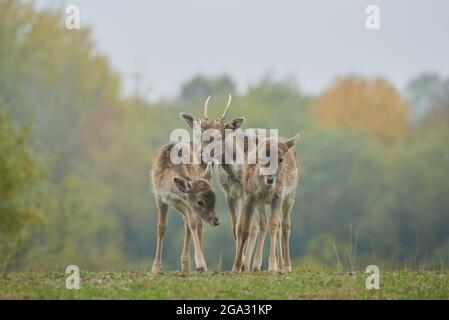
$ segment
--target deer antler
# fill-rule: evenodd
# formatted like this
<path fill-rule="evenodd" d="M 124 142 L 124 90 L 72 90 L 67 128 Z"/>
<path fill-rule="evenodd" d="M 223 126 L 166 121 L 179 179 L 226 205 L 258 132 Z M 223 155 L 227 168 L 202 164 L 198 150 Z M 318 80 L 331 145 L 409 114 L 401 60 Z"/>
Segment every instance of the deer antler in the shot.
<path fill-rule="evenodd" d="M 211 96 L 209 96 L 206 100 L 204 106 L 204 110 L 203 115 L 206 120 L 208 119 L 208 105 L 211 98 Z"/>
<path fill-rule="evenodd" d="M 232 98 L 231 94 L 229 94 L 228 101 L 224 111 L 221 117 L 221 119 L 225 119 L 226 116 L 229 110 L 229 108 L 231 104 Z"/>

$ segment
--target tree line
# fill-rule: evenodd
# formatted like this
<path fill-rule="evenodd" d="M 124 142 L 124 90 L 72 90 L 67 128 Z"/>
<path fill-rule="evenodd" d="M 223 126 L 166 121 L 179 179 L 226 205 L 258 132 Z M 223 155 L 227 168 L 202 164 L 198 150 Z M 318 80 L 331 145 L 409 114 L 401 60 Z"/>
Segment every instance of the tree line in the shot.
<path fill-rule="evenodd" d="M 243 93 L 236 92 L 236 85 L 230 76 L 207 77 L 196 75 L 181 86 L 179 95 L 171 99 L 151 103 L 139 97 L 123 97 L 120 93 L 121 75 L 109 65 L 108 58 L 98 52 L 88 28 L 69 33 L 64 27 L 62 13 L 49 10 L 37 10 L 29 3 L 7 0 L 0 3 L 0 263 L 2 271 L 63 270 L 68 264 L 76 264 L 83 269 L 100 270 L 144 269 L 151 262 L 156 240 L 156 209 L 151 191 L 149 175 L 153 153 L 166 142 L 172 129 L 186 127 L 177 115 L 182 111 L 200 116 L 205 96 L 213 95 L 209 113 L 221 112 L 229 92 L 234 96 L 230 117 L 243 115 L 247 120 L 245 127 L 278 128 L 282 137 L 302 133 L 297 149 L 302 175 L 292 216 L 292 255 L 298 263 L 311 263 L 352 269 L 368 263 L 432 268 L 446 266 L 449 261 L 449 150 L 449 81 L 435 73 L 418 75 L 401 91 L 384 78 L 365 78 L 352 74 L 337 79 L 318 96 L 307 94 L 290 78 L 278 80 L 268 76 L 253 84 Z M 211 269 L 229 269 L 233 260 L 234 244 L 223 194 L 217 182 L 218 210 L 223 223 L 219 228 L 206 229 L 205 256 Z M 182 220 L 178 215 L 170 214 L 163 260 L 170 266 L 177 267 L 182 241 Z"/>

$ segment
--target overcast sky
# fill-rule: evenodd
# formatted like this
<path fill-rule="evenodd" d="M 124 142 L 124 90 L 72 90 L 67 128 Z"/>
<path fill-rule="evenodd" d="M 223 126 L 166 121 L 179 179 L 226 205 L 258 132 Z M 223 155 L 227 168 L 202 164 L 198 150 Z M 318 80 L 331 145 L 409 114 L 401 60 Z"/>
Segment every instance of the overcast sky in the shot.
<path fill-rule="evenodd" d="M 449 77 L 449 0 L 339 0 L 316 0 L 310 1 L 286 0 L 128 0 L 37 0 L 39 5 L 49 5 L 62 8 L 67 4 L 77 4 L 81 12 L 81 27 L 90 25 L 100 51 L 108 56 L 113 66 L 125 76 L 125 91 L 129 93 L 133 86 L 132 75 L 138 72 L 143 76 L 143 89 L 150 88 L 149 98 L 172 97 L 178 93 L 180 84 L 196 74 L 211 75 L 229 74 L 237 83 L 240 91 L 244 91 L 250 83 L 254 83 L 269 72 L 277 78 L 293 75 L 303 90 L 309 93 L 321 92 L 336 77 L 352 73 L 370 76 L 384 76 L 401 90 L 410 78 L 422 72 L 433 71 Z M 365 28 L 366 6 L 372 4 L 378 5 L 380 9 L 380 30 L 370 31 Z"/>

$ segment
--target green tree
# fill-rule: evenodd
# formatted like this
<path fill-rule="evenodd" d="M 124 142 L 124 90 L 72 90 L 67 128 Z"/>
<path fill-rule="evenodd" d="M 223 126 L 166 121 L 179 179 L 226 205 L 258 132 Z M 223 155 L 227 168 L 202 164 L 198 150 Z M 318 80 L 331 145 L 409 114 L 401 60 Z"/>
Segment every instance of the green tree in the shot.
<path fill-rule="evenodd" d="M 38 155 L 33 148 L 29 147 L 28 142 L 30 135 L 30 131 L 29 127 L 25 127 L 21 128 L 14 124 L 5 112 L 4 105 L 0 103 L 0 217 L 0 264 L 3 270 L 8 270 L 15 267 L 16 259 L 18 253 L 21 249 L 21 245 L 30 226 L 42 222 L 43 215 L 42 210 L 42 204 L 38 195 L 35 184 L 43 178 L 42 166 Z"/>
<path fill-rule="evenodd" d="M 414 78 L 407 84 L 406 91 L 406 96 L 408 97 L 410 104 L 410 119 L 412 123 L 416 123 L 416 122 L 424 117 L 431 107 L 433 101 L 437 96 L 439 94 L 442 87 L 442 80 L 440 76 L 436 74 L 426 73 L 427 74 L 422 74 Z"/>
<path fill-rule="evenodd" d="M 204 76 L 198 75 L 192 79 L 182 85 L 181 90 L 181 99 L 188 101 L 197 101 L 205 99 L 205 97 L 210 96 L 233 94 L 235 91 L 235 84 L 229 77 L 225 75 L 217 77 L 212 77 L 208 78 Z"/>
<path fill-rule="evenodd" d="M 105 267 L 121 253 L 116 247 L 120 237 L 114 236 L 115 221 L 108 220 L 104 204 L 105 198 L 103 186 L 96 180 L 86 154 L 86 143 L 85 128 L 91 117 L 98 109 L 118 101 L 119 91 L 119 77 L 109 66 L 106 58 L 97 53 L 88 28 L 84 28 L 75 32 L 68 32 L 64 27 L 64 17 L 61 12 L 49 10 L 36 10 L 33 5 L 27 2 L 6 0 L 0 2 L 0 98 L 7 102 L 13 119 L 18 123 L 25 123 L 32 119 L 34 134 L 30 141 L 40 152 L 45 159 L 45 169 L 48 174 L 45 184 L 45 224 L 33 229 L 32 241 L 39 254 L 33 266 L 41 265 L 41 269 L 57 266 L 63 267 L 70 261 L 76 260 L 84 262 L 81 267 Z M 113 248 L 116 253 L 109 253 Z"/>
<path fill-rule="evenodd" d="M 444 128 L 449 128 L 449 79 L 447 79 L 441 83 L 440 88 L 433 96 L 430 102 L 430 106 L 428 111 L 418 124 L 418 128 L 422 128 L 430 131 L 435 129 Z"/>

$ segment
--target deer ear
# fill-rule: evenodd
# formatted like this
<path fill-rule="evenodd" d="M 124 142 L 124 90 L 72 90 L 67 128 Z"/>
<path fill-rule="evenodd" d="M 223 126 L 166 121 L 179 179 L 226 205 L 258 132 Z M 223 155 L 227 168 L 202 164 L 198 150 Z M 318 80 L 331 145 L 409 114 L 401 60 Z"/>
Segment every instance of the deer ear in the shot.
<path fill-rule="evenodd" d="M 238 129 L 242 126 L 246 119 L 244 117 L 241 117 L 234 119 L 228 124 L 227 123 L 227 128 L 230 129 L 234 129 L 234 130 Z"/>
<path fill-rule="evenodd" d="M 203 179 L 210 180 L 212 177 L 212 162 L 208 162 L 207 166 L 202 176 Z"/>
<path fill-rule="evenodd" d="M 188 124 L 190 128 L 193 128 L 193 122 L 197 120 L 196 118 L 188 114 L 184 113 L 180 113 L 180 115 L 181 119 L 182 119 Z"/>
<path fill-rule="evenodd" d="M 293 137 L 287 140 L 285 143 L 289 149 L 293 147 L 294 145 L 295 147 L 296 142 L 300 135 L 298 134 Z"/>
<path fill-rule="evenodd" d="M 190 187 L 189 182 L 184 179 L 176 177 L 175 178 L 174 176 L 173 181 L 178 189 L 183 193 L 189 193 L 190 191 Z"/>

